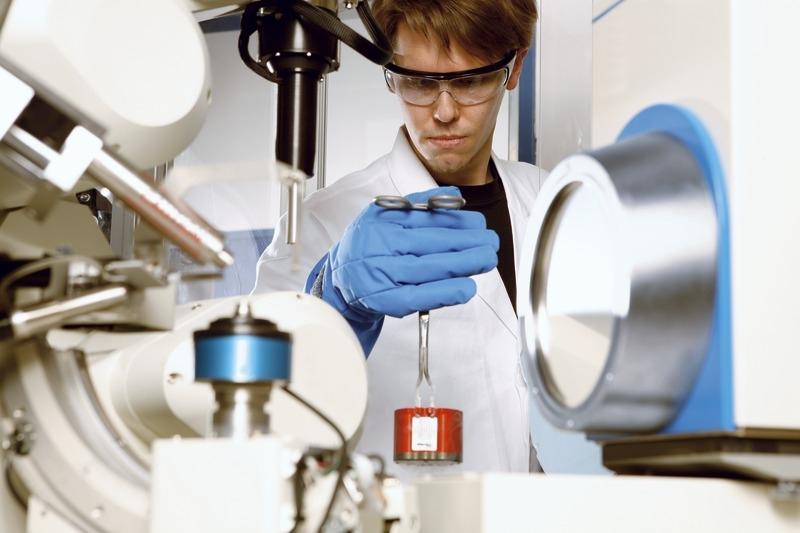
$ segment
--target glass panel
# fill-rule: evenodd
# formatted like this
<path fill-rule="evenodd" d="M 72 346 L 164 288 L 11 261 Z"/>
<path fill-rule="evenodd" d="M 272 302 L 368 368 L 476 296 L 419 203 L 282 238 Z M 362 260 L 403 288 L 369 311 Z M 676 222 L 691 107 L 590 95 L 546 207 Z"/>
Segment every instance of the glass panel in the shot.
<path fill-rule="evenodd" d="M 191 145 L 175 159 L 174 166 L 167 179 L 168 183 L 186 183 L 189 187 L 181 186 L 184 200 L 214 227 L 225 234 L 227 246 L 234 256 L 235 264 L 223 271 L 221 278 L 182 282 L 178 288 L 179 303 L 208 298 L 246 294 L 254 287 L 257 259 L 270 240 L 280 212 L 280 186 L 267 178 L 270 166 L 274 162 L 276 86 L 261 78 L 247 68 L 239 58 L 236 48 L 239 31 L 235 30 L 206 33 L 213 87 L 213 100 L 203 127 Z M 210 267 L 196 265 L 177 248 L 169 246 L 170 268 L 186 273 L 209 272 Z M 257 42 L 255 35 L 251 40 L 251 50 Z"/>

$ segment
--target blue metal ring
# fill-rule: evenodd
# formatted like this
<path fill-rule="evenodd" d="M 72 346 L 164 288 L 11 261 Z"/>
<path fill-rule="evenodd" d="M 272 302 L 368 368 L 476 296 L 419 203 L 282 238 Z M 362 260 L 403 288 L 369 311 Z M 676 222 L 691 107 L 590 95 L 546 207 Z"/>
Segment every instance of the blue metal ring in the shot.
<path fill-rule="evenodd" d="M 290 380 L 291 367 L 291 344 L 285 340 L 251 335 L 231 335 L 206 338 L 195 342 L 195 380 L 200 381 L 222 381 L 236 383 L 247 383 Z"/>

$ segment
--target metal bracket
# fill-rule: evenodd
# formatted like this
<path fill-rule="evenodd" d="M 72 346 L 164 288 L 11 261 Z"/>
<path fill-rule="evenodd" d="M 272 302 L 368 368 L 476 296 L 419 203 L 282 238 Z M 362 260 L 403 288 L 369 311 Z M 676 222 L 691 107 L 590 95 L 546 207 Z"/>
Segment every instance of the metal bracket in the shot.
<path fill-rule="evenodd" d="M 770 491 L 770 496 L 773 500 L 781 502 L 800 502 L 800 483 L 793 481 L 779 481 Z"/>
<path fill-rule="evenodd" d="M 23 408 L 15 409 L 11 419 L 7 418 L 0 419 L 0 448 L 4 452 L 9 452 L 19 455 L 25 455 L 29 454 L 33 447 L 36 437 L 34 426 L 27 418 Z"/>

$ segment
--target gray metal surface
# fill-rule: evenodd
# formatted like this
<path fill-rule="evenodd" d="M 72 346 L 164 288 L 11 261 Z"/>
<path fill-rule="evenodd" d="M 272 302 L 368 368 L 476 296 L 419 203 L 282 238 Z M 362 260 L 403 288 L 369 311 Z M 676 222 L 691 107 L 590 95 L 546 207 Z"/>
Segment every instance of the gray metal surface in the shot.
<path fill-rule="evenodd" d="M 420 388 L 424 379 L 427 384 L 429 389 L 431 407 L 434 407 L 434 388 L 429 373 L 429 359 L 428 355 L 430 315 L 429 311 L 421 311 L 418 313 L 419 323 L 419 351 L 418 374 L 416 385 L 416 404 L 419 408 L 422 402 Z"/>
<path fill-rule="evenodd" d="M 583 431 L 606 432 L 638 432 L 655 430 L 668 422 L 689 390 L 704 357 L 711 328 L 716 279 L 717 228 L 715 210 L 704 179 L 690 152 L 679 142 L 664 134 L 649 134 L 630 139 L 592 153 L 567 159 L 554 172 L 554 180 L 539 197 L 546 212 L 537 239 L 531 272 L 530 291 L 520 312 L 535 323 L 536 335 L 524 334 L 525 354 L 531 384 L 545 416 L 559 427 Z M 627 285 L 608 288 L 618 303 L 608 313 L 607 344 L 595 381 L 580 401 L 562 396 L 561 390 L 570 379 L 544 351 L 541 333 L 549 320 L 547 291 L 553 243 L 561 226 L 561 209 L 571 194 L 586 184 L 594 184 L 610 228 L 609 242 L 615 243 L 612 264 L 616 271 L 607 282 Z M 592 257 L 582 257 L 580 264 L 571 266 L 589 275 L 594 267 Z M 573 247 L 592 247 L 579 241 L 588 238 L 575 231 Z M 577 316 L 572 322 L 579 323 L 583 317 Z"/>
<path fill-rule="evenodd" d="M 287 203 L 286 244 L 296 244 L 298 239 L 301 204 L 303 197 L 302 184 L 295 182 L 291 182 L 287 188 Z"/>
<path fill-rule="evenodd" d="M 592 0 L 540 0 L 539 5 L 540 18 L 536 50 L 537 83 L 536 92 L 536 164 L 540 167 L 549 171 L 561 160 L 571 154 L 589 148 L 591 144 L 591 121 L 593 81 L 592 60 Z"/>
<path fill-rule="evenodd" d="M 129 259 L 134 257 L 135 236 L 135 230 L 138 220 L 136 213 L 126 207 L 120 202 L 114 202 L 112 206 L 110 238 L 110 244 L 116 256 L 125 259 Z"/>
<path fill-rule="evenodd" d="M 0 33 L 1 31 L 6 17 L 11 4 L 11 0 L 0 0 Z"/>
<path fill-rule="evenodd" d="M 316 179 L 316 190 L 320 190 L 326 187 L 326 167 L 327 129 L 327 114 L 328 92 L 328 79 L 326 74 L 320 77 L 320 84 L 318 89 L 317 114 L 317 156 L 315 161 Z"/>
<path fill-rule="evenodd" d="M 255 435 L 265 435 L 269 433 L 269 417 L 266 413 L 264 407 L 269 398 L 271 390 L 271 384 L 260 383 L 256 384 L 244 384 L 217 382 L 213 383 L 217 408 L 213 416 L 213 437 L 228 438 L 248 439 Z"/>
<path fill-rule="evenodd" d="M 71 319 L 82 315 L 107 308 L 125 302 L 129 295 L 129 290 L 125 286 L 111 285 L 111 286 L 90 290 L 78 295 L 47 302 L 26 308 L 14 311 L 10 317 L 10 321 L 15 337 L 19 339 L 27 338 L 38 333 L 42 333 L 59 326 Z"/>

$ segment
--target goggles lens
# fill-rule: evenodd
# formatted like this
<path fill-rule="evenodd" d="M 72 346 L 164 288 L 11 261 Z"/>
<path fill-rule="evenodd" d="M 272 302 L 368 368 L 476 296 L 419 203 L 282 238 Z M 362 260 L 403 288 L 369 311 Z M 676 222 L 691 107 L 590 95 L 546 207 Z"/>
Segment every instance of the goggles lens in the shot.
<path fill-rule="evenodd" d="M 499 93 L 508 81 L 511 63 L 515 56 L 515 52 L 510 52 L 499 62 L 489 66 L 462 72 L 450 73 L 419 73 L 391 65 L 384 68 L 387 85 L 392 92 L 398 94 L 404 101 L 413 105 L 427 106 L 433 104 L 442 92 L 448 92 L 460 105 L 474 105 L 488 101 Z"/>

